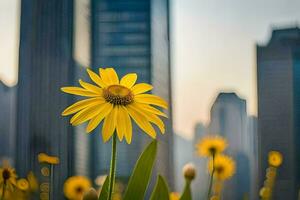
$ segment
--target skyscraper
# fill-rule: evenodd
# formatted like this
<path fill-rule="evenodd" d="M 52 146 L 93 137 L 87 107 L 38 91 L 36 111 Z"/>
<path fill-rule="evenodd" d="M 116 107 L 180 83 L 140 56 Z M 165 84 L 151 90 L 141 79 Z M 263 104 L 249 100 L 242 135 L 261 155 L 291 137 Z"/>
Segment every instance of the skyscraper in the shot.
<path fill-rule="evenodd" d="M 247 140 L 247 122 L 246 101 L 237 96 L 235 93 L 219 93 L 211 109 L 211 120 L 209 126 L 209 132 L 215 134 L 220 134 L 228 140 L 229 146 L 226 152 L 236 160 L 237 168 L 236 175 L 226 183 L 223 196 L 225 200 L 226 199 L 236 200 L 243 199 L 245 195 L 249 195 L 250 191 L 250 173 L 249 175 L 250 168 L 249 159 L 247 151 L 247 145 L 249 144 Z"/>
<path fill-rule="evenodd" d="M 54 167 L 54 189 L 54 195 L 56 199 L 63 199 L 63 183 L 68 175 L 72 175 L 73 153 L 73 131 L 67 120 L 61 117 L 62 110 L 71 103 L 70 96 L 60 93 L 60 87 L 68 85 L 73 85 L 74 73 L 72 54 L 73 14 L 73 0 L 30 0 L 21 2 L 21 16 L 20 39 L 18 91 L 17 104 L 17 140 L 16 165 L 17 171 L 21 177 L 26 175 L 30 169 L 37 175 L 41 174 L 37 158 L 38 153 L 42 152 L 60 157 L 60 164 Z"/>
<path fill-rule="evenodd" d="M 97 69 L 98 67 L 113 66 L 121 76 L 130 72 L 136 72 L 138 75 L 138 82 L 144 82 L 153 84 L 155 88 L 154 93 L 161 96 L 171 104 L 171 88 L 169 54 L 169 25 L 168 0 L 132 0 L 114 1 L 106 0 L 100 1 L 92 0 L 92 10 L 92 49 L 91 53 L 92 61 L 92 66 Z M 118 177 L 128 177 L 138 156 L 145 144 L 149 142 L 149 138 L 136 127 L 134 127 L 132 144 L 128 145 L 123 142 L 119 144 L 118 159 Z M 172 183 L 172 167 L 172 110 L 170 106 L 169 115 L 169 119 L 165 121 L 166 125 L 166 135 L 159 135 L 159 141 L 158 157 L 156 169 L 162 174 L 166 176 L 170 183 Z M 98 134 L 94 134 L 94 150 L 95 162 L 93 172 L 95 172 L 94 176 L 107 172 L 109 168 L 110 152 L 110 145 L 102 144 L 101 138 L 97 130 Z"/>
<path fill-rule="evenodd" d="M 14 161 L 15 151 L 15 140 L 16 110 L 16 87 L 9 87 L 3 83 L 0 78 L 0 108 L 1 112 L 0 121 L 0 159 L 7 159 L 12 162 Z"/>
<path fill-rule="evenodd" d="M 283 155 L 284 159 L 283 163 L 279 171 L 273 197 L 277 200 L 286 199 L 296 199 L 300 185 L 300 159 L 299 155 L 300 149 L 300 62 L 300 28 L 289 28 L 291 29 L 273 30 L 271 39 L 266 46 L 257 46 L 257 67 L 258 89 L 258 125 L 259 147 L 259 166 L 260 171 L 261 185 L 264 178 L 265 170 L 267 166 L 267 156 L 269 151 L 274 150 L 280 151 Z"/>

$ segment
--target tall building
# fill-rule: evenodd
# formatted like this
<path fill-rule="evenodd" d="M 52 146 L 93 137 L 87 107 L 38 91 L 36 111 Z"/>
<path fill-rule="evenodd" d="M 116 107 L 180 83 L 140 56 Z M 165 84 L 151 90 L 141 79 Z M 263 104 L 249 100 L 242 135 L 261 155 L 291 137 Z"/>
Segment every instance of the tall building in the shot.
<path fill-rule="evenodd" d="M 168 0 L 118 0 L 114 1 L 106 0 L 100 1 L 92 0 L 91 12 L 92 20 L 91 24 L 92 32 L 91 65 L 96 69 L 101 66 L 113 66 L 121 76 L 131 72 L 136 72 L 138 75 L 138 82 L 144 82 L 153 84 L 155 89 L 153 93 L 161 96 L 168 101 L 171 107 L 171 85 L 170 74 L 169 51 L 169 10 Z M 119 143 L 118 158 L 118 176 L 128 178 L 138 156 L 149 141 L 149 137 L 141 133 L 140 129 L 135 126 L 133 130 L 133 137 L 132 144 Z M 172 170 L 173 166 L 172 153 L 172 108 L 168 110 L 169 119 L 165 121 L 166 125 L 166 135 L 158 135 L 159 145 L 157 159 L 156 171 L 166 176 L 170 184 L 174 183 Z M 94 161 L 92 172 L 94 172 L 94 177 L 103 173 L 107 173 L 109 168 L 110 154 L 110 144 L 103 144 L 98 130 L 93 143 Z"/>
<path fill-rule="evenodd" d="M 60 164 L 54 167 L 54 187 L 53 187 L 55 199 L 64 199 L 62 190 L 64 181 L 73 171 L 73 129 L 69 124 L 67 119 L 60 116 L 64 108 L 71 104 L 71 95 L 62 94 L 60 90 L 61 86 L 73 85 L 74 73 L 74 69 L 72 55 L 73 15 L 73 0 L 30 0 L 21 2 L 20 50 L 19 55 L 19 72 L 17 106 L 17 138 L 16 166 L 18 174 L 23 177 L 27 174 L 29 170 L 33 170 L 36 175 L 40 175 L 40 166 L 37 159 L 37 155 L 41 152 L 60 157 Z"/>
<path fill-rule="evenodd" d="M 259 147 L 259 152 L 260 186 L 264 178 L 265 170 L 267 166 L 267 156 L 269 151 L 274 150 L 280 151 L 283 155 L 284 159 L 283 163 L 280 167 L 275 187 L 273 198 L 277 200 L 286 199 L 297 199 L 298 191 L 300 187 L 300 159 L 299 155 L 300 149 L 300 62 L 300 28 L 289 28 L 291 29 L 273 30 L 271 39 L 266 46 L 257 46 L 257 68 L 258 90 L 258 125 Z"/>
<path fill-rule="evenodd" d="M 226 152 L 236 160 L 237 170 L 235 176 L 227 182 L 223 193 L 224 199 L 228 199 L 235 200 L 243 199 L 245 195 L 249 195 L 250 191 L 250 175 L 249 173 L 250 169 L 249 158 L 247 154 L 247 146 L 248 142 L 247 140 L 248 136 L 247 127 L 247 122 L 246 101 L 237 96 L 235 93 L 219 93 L 211 109 L 211 120 L 209 126 L 209 132 L 215 134 L 220 134 L 228 140 L 229 146 Z"/>
<path fill-rule="evenodd" d="M 2 159 L 7 159 L 11 162 L 15 161 L 14 160 L 15 152 L 15 140 L 16 110 L 16 86 L 14 87 L 9 87 L 3 83 L 0 78 L 0 108 L 1 112 L 0 119 L 0 139 L 1 137 L 0 144 L 0 163 Z"/>

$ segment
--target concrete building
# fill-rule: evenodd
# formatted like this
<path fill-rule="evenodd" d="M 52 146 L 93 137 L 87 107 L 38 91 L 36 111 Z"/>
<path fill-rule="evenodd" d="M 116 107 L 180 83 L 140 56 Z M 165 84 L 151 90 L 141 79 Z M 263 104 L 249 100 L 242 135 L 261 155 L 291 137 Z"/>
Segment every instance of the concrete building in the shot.
<path fill-rule="evenodd" d="M 274 150 L 280 151 L 283 155 L 284 159 L 283 164 L 279 170 L 273 197 L 274 200 L 291 199 L 297 199 L 300 186 L 300 159 L 299 155 L 300 149 L 300 62 L 300 28 L 289 28 L 291 29 L 273 30 L 271 40 L 264 46 L 257 46 L 257 63 L 258 95 L 258 119 L 259 153 L 260 185 L 262 185 L 267 164 L 267 156 L 269 151 Z"/>
<path fill-rule="evenodd" d="M 92 10 L 91 14 L 92 18 L 91 24 L 92 30 L 91 64 L 96 70 L 100 67 L 113 66 L 121 76 L 131 72 L 136 72 L 138 75 L 138 82 L 144 82 L 153 84 L 154 88 L 153 93 L 161 96 L 169 102 L 170 108 L 168 111 L 169 119 L 165 121 L 166 125 L 166 135 L 158 135 L 159 145 L 156 168 L 155 172 L 158 172 L 166 177 L 169 183 L 173 183 L 173 146 L 172 135 L 173 135 L 172 126 L 171 89 L 169 53 L 169 9 L 168 0 L 145 0 L 115 1 L 105 0 L 101 1 L 93 0 L 91 6 Z M 139 155 L 145 146 L 151 140 L 138 127 L 134 126 L 132 144 L 128 145 L 124 142 L 118 144 L 118 177 L 126 179 L 128 178 Z M 103 174 L 108 173 L 110 160 L 111 144 L 103 144 L 99 128 L 94 135 L 93 143 L 94 163 L 92 166 L 93 177 Z"/>

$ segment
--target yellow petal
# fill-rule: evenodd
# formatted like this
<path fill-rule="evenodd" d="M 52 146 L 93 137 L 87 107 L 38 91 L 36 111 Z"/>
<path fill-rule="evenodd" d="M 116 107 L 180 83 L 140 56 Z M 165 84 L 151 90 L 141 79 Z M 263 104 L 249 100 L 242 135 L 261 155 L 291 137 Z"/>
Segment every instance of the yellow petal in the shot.
<path fill-rule="evenodd" d="M 86 128 L 86 132 L 89 133 L 95 129 L 106 116 L 110 113 L 113 108 L 113 105 L 109 103 L 105 104 L 102 110 L 102 112 L 101 112 L 89 121 L 89 122 Z"/>
<path fill-rule="evenodd" d="M 101 112 L 105 103 L 103 101 L 102 105 L 101 103 L 97 103 L 86 108 L 80 111 L 71 118 L 70 123 L 74 126 L 76 126 L 84 122 L 89 120 L 94 117 L 99 113 Z"/>
<path fill-rule="evenodd" d="M 103 81 L 96 73 L 89 69 L 87 69 L 87 72 L 92 81 L 98 85 L 102 88 L 106 87 L 106 85 Z"/>
<path fill-rule="evenodd" d="M 66 93 L 82 96 L 94 97 L 99 96 L 100 96 L 100 94 L 95 93 L 79 87 L 62 87 L 61 90 Z"/>
<path fill-rule="evenodd" d="M 127 142 L 129 144 L 131 143 L 132 133 L 132 126 L 130 117 L 129 117 L 127 109 L 123 106 L 120 106 L 119 108 L 117 120 L 117 130 L 118 136 L 120 140 L 121 141 L 124 135 Z"/>
<path fill-rule="evenodd" d="M 102 94 L 102 89 L 96 86 L 89 83 L 85 82 L 80 79 L 79 82 L 80 85 L 87 90 L 95 93 Z"/>
<path fill-rule="evenodd" d="M 146 117 L 142 115 L 138 112 L 137 112 L 129 106 L 128 105 L 127 108 L 129 114 L 139 127 L 150 136 L 155 139 L 156 137 L 156 133 L 154 129 L 147 119 L 146 118 Z"/>
<path fill-rule="evenodd" d="M 108 141 L 113 134 L 116 126 L 116 123 L 118 111 L 117 107 L 114 107 L 110 113 L 105 118 L 102 129 L 102 133 L 103 141 L 106 142 Z"/>
<path fill-rule="evenodd" d="M 135 101 L 140 103 L 149 104 L 155 105 L 166 109 L 168 108 L 168 106 L 167 102 L 158 96 L 150 94 L 138 94 L 140 95 L 136 95 L 134 98 Z"/>
<path fill-rule="evenodd" d="M 79 101 L 68 107 L 63 111 L 62 115 L 65 116 L 75 113 L 87 107 L 92 103 L 94 103 L 99 101 L 101 102 L 105 100 L 101 97 L 97 97 L 95 98 L 90 98 Z"/>
<path fill-rule="evenodd" d="M 136 104 L 139 104 L 140 108 L 145 111 L 148 112 L 158 115 L 168 118 L 168 116 L 164 113 L 157 109 L 147 104 L 138 103 Z"/>
<path fill-rule="evenodd" d="M 137 95 L 138 94 L 144 93 L 153 89 L 153 86 L 149 84 L 145 83 L 141 83 L 134 85 L 131 89 L 133 93 L 133 94 Z"/>
<path fill-rule="evenodd" d="M 106 68 L 106 72 L 109 77 L 111 85 L 112 84 L 119 84 L 119 80 L 118 76 L 116 72 L 113 68 Z"/>
<path fill-rule="evenodd" d="M 135 83 L 137 79 L 137 74 L 133 73 L 129 73 L 131 74 L 128 74 L 123 77 L 122 78 L 120 82 L 120 84 L 130 89 Z"/>
<path fill-rule="evenodd" d="M 156 125 L 157 125 L 157 126 L 164 135 L 165 131 L 165 127 L 163 121 L 158 117 L 156 115 L 146 111 L 143 111 L 140 107 L 138 103 L 133 103 L 129 105 L 131 108 L 137 112 L 138 112 L 142 115 L 144 115 L 147 119 L 148 120 Z"/>

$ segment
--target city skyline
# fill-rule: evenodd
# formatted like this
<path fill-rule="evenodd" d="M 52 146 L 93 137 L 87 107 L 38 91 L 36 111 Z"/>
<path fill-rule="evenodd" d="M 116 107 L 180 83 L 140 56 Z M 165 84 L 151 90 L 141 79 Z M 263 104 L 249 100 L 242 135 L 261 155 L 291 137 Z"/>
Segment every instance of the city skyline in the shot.
<path fill-rule="evenodd" d="M 247 100 L 248 104 L 247 112 L 251 115 L 257 115 L 255 56 L 255 44 L 268 42 L 272 26 L 295 26 L 300 18 L 300 14 L 296 8 L 300 7 L 300 2 L 293 0 L 278 0 L 274 1 L 268 0 L 263 3 L 257 0 L 244 3 L 233 0 L 222 2 L 202 0 L 201 1 L 191 0 L 186 1 L 172 0 L 171 5 L 171 55 L 173 70 L 174 126 L 175 132 L 187 138 L 191 138 L 194 126 L 198 120 L 208 125 L 209 119 L 209 108 L 220 91 L 235 92 L 241 97 Z M 2 45 L 0 49 L 0 78 L 7 84 L 11 86 L 16 84 L 17 76 L 18 39 L 19 31 L 18 22 L 19 6 L 17 0 L 0 2 L 0 23 L 5 27 L 0 34 L 0 41 Z M 238 55 L 236 59 L 232 59 L 233 55 Z M 235 73 L 225 73 L 229 71 Z"/>

